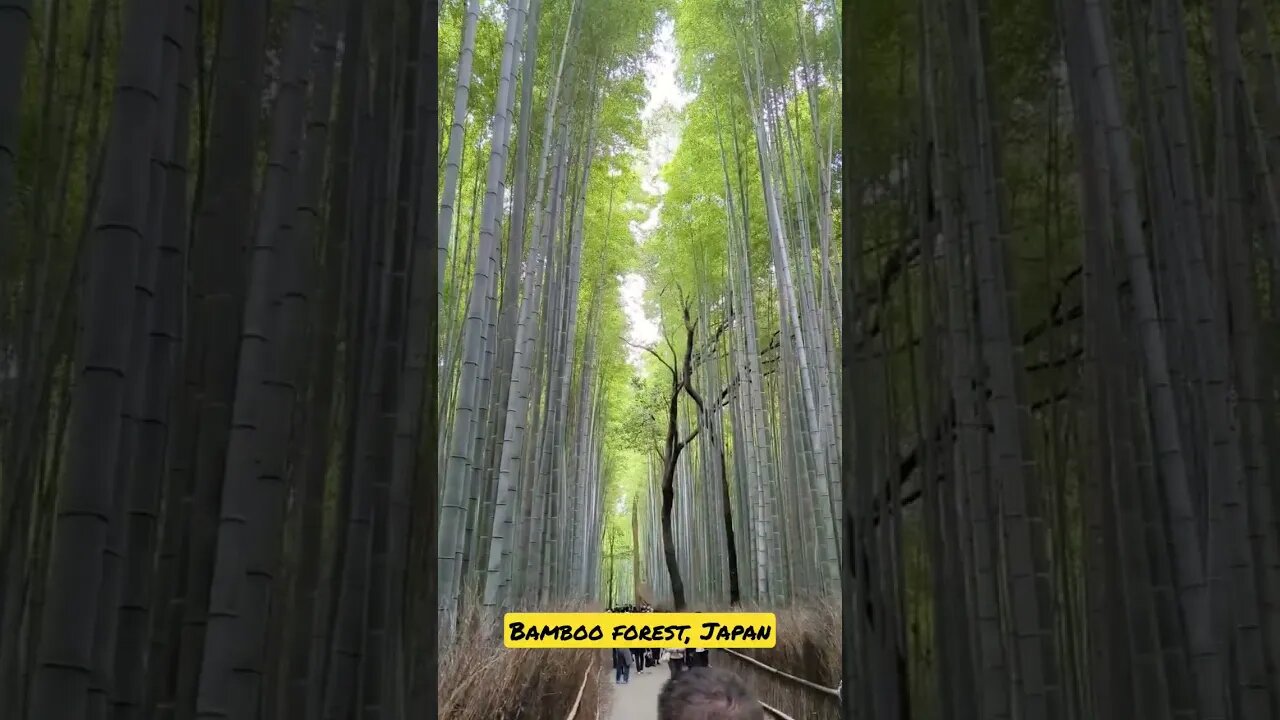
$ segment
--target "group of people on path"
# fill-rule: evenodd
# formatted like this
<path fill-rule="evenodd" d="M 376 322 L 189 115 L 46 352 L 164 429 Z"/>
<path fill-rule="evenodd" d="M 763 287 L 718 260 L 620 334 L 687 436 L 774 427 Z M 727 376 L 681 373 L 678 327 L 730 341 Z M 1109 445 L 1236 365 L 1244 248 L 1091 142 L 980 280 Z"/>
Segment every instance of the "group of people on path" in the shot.
<path fill-rule="evenodd" d="M 643 673 L 644 669 L 656 667 L 665 660 L 674 679 L 682 670 L 700 667 L 709 667 L 709 648 L 695 648 L 675 647 L 666 649 L 647 648 L 614 649 L 612 653 L 615 673 L 615 684 L 625 684 L 629 682 L 630 670 L 634 666 L 638 675 Z M 627 605 L 611 607 L 608 612 L 632 613 L 637 612 L 653 612 L 653 607 L 642 602 L 635 605 Z"/>
<path fill-rule="evenodd" d="M 683 671 L 694 668 L 709 667 L 709 648 L 688 648 L 678 647 L 659 650 L 653 649 L 633 648 L 629 649 L 615 648 L 612 653 L 616 684 L 625 684 L 629 682 L 631 668 L 635 667 L 639 675 L 647 668 L 653 668 L 665 661 L 673 678 Z"/>
<path fill-rule="evenodd" d="M 646 668 L 654 667 L 661 662 L 660 650 L 656 648 L 631 648 L 629 649 L 616 649 L 612 651 L 615 674 L 615 684 L 624 684 L 629 682 L 630 669 L 633 665 L 639 675 Z M 654 611 L 653 607 L 642 601 L 635 604 L 620 605 L 609 608 L 607 612 L 620 613 L 645 613 Z"/>
<path fill-rule="evenodd" d="M 671 677 L 663 686 L 658 699 L 658 720 L 765 720 L 764 709 L 736 674 L 706 665 L 707 650 L 698 651 L 679 649 L 669 651 L 668 664 L 671 669 Z M 614 661 L 619 676 L 615 683 L 622 684 L 628 683 L 629 650 L 613 649 Z"/>
<path fill-rule="evenodd" d="M 658 699 L 658 720 L 766 720 L 763 707 L 737 675 L 709 665 L 709 649 L 677 647 L 668 649 L 646 648 L 615 648 L 612 652 L 616 684 L 629 683 L 630 668 L 634 665 L 639 673 L 666 661 L 672 676 L 663 686 Z M 608 612 L 655 612 L 653 607 L 642 601 L 636 604 L 612 607 Z"/>
<path fill-rule="evenodd" d="M 709 667 L 709 649 L 703 648 L 684 648 L 678 647 L 666 649 L 664 653 L 668 659 L 668 665 L 673 678 L 683 670 L 701 667 Z"/>
<path fill-rule="evenodd" d="M 617 605 L 609 609 L 608 612 L 621 613 L 639 613 L 654 612 L 654 608 L 647 603 L 641 601 L 634 604 Z"/>

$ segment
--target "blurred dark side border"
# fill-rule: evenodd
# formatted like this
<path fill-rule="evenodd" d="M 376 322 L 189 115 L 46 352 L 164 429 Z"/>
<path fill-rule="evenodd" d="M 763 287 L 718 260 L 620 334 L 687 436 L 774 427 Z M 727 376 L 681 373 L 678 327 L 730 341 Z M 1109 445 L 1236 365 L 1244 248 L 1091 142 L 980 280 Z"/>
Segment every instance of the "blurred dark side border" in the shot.
<path fill-rule="evenodd" d="M 856 51 L 850 41 L 854 38 L 853 14 L 854 4 L 851 0 L 841 0 L 841 34 L 843 51 L 841 57 L 841 198 L 841 305 L 847 310 L 855 307 L 855 293 L 856 263 L 851 261 L 854 254 L 845 242 L 854 221 L 850 189 L 853 185 L 852 165 L 854 133 L 848 121 L 856 116 L 850 79 L 857 72 L 852 59 Z M 853 549 L 854 529 L 850 509 L 856 507 L 854 492 L 854 432 L 844 431 L 841 436 L 842 541 L 841 545 L 842 679 L 841 716 L 847 719 L 854 718 L 854 704 L 849 692 L 855 687 L 857 650 L 854 644 L 856 611 L 854 598 Z M 843 419 L 848 422 L 855 417 L 853 409 L 852 381 L 854 368 L 852 354 L 841 350 L 842 376 L 840 398 Z M 856 331 L 856 313 L 847 311 L 842 314 L 840 334 L 843 339 L 853 338 Z"/>
<path fill-rule="evenodd" d="M 410 558 L 411 566 L 424 570 L 427 578 L 424 597 L 405 599 L 423 611 L 415 614 L 422 621 L 403 630 L 410 635 L 402 639 L 402 647 L 412 649 L 409 706 L 412 718 L 433 719 L 438 716 L 437 679 L 438 670 L 437 611 L 438 500 L 437 447 L 420 475 L 422 492 L 428 493 L 430 510 L 425 517 L 411 517 L 411 536 L 423 537 L 426 543 L 415 543 L 418 553 Z M 438 290 L 438 253 L 429 254 L 428 311 L 429 322 L 424 393 L 428 410 L 424 413 L 423 432 L 428 439 L 438 437 L 438 329 L 439 325 Z M 439 15 L 437 11 L 425 39 L 427 64 L 423 70 L 438 78 L 438 53 Z M 438 144 L 425 143 L 428 148 L 424 181 L 435 191 L 438 186 Z M 438 91 L 426 102 L 427 127 L 439 127 Z M 429 232 L 432 239 L 438 241 L 437 204 L 432 199 Z"/>

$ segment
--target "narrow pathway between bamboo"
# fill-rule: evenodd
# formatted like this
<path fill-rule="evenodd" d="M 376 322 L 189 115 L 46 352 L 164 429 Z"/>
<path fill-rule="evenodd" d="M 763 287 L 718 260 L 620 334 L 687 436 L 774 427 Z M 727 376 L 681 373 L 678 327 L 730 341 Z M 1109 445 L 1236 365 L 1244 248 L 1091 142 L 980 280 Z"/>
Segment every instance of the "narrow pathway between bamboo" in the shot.
<path fill-rule="evenodd" d="M 632 671 L 629 682 L 625 684 L 614 684 L 613 668 L 607 668 L 605 681 L 613 686 L 612 699 L 608 716 L 609 720 L 657 720 L 657 700 L 664 683 L 670 678 L 670 670 L 664 663 L 640 673 Z"/>

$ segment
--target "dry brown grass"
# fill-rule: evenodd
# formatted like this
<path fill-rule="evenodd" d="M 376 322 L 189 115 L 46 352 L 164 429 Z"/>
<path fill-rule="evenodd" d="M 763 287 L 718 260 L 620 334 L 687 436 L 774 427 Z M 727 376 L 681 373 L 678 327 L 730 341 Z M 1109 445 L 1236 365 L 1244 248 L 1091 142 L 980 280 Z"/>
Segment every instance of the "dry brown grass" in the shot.
<path fill-rule="evenodd" d="M 450 651 L 440 657 L 438 680 L 438 709 L 441 720 L 565 720 L 581 687 L 583 691 L 577 719 L 592 720 L 607 691 L 601 687 L 603 674 L 599 671 L 605 660 L 604 651 L 588 649 L 562 649 L 534 650 L 505 648 L 495 628 L 482 626 L 474 616 L 462 622 L 459 636 Z M 570 610 L 591 610 L 584 607 Z"/>
<path fill-rule="evenodd" d="M 770 649 L 754 649 L 737 651 L 774 668 L 829 688 L 836 688 L 840 682 L 842 660 L 840 603 L 838 596 L 784 608 L 742 607 L 742 611 L 775 612 L 778 622 L 777 645 Z M 726 652 L 712 652 L 711 663 L 735 672 L 746 681 L 761 701 L 797 719 L 832 720 L 839 717 L 839 706 L 835 698 L 806 687 L 737 658 Z"/>

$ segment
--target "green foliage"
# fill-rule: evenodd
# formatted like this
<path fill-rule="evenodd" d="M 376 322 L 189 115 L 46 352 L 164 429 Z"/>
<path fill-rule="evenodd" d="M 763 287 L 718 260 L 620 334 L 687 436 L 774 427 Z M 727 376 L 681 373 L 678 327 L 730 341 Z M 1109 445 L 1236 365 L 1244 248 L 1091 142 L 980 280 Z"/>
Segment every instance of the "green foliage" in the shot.
<path fill-rule="evenodd" d="M 641 455 L 654 452 L 660 444 L 666 416 L 670 377 L 655 373 L 645 375 L 635 374 L 622 379 L 619 397 L 626 399 L 617 404 L 619 409 L 611 429 L 611 436 L 615 437 L 621 453 L 631 455 Z"/>

